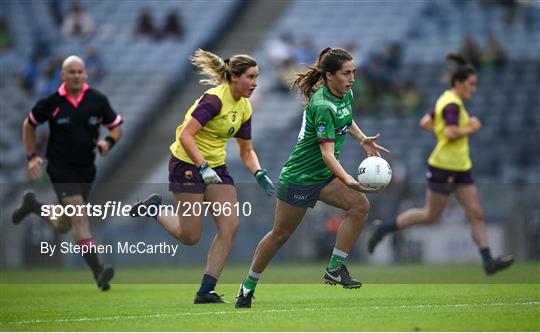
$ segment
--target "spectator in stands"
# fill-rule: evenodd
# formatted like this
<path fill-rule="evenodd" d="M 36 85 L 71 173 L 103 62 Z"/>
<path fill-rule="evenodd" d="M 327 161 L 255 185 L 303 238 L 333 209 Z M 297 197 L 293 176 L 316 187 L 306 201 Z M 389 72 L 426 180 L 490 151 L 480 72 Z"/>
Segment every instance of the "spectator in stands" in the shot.
<path fill-rule="evenodd" d="M 158 38 L 159 34 L 157 30 L 154 25 L 152 14 L 149 8 L 145 8 L 141 10 L 141 11 L 137 20 L 135 31 L 135 34 L 139 36 L 144 36 L 152 38 Z"/>
<path fill-rule="evenodd" d="M 406 81 L 399 85 L 398 93 L 399 95 L 399 107 L 397 111 L 401 111 L 407 113 L 413 113 L 418 111 L 422 101 L 422 95 L 420 91 L 415 84 L 411 81 Z"/>
<path fill-rule="evenodd" d="M 436 102 L 434 112 L 423 116 L 420 123 L 421 128 L 433 133 L 436 137 L 437 144 L 428 160 L 428 188 L 426 192 L 425 205 L 421 208 L 413 208 L 399 214 L 395 219 L 379 225 L 371 237 L 368 244 L 368 251 L 372 253 L 379 242 L 387 235 L 417 224 L 435 223 L 447 205 L 450 195 L 454 192 L 459 202 L 465 210 L 470 223 L 472 237 L 477 246 L 483 262 L 483 267 L 486 274 L 491 275 L 512 265 L 514 260 L 513 256 L 502 256 L 495 259 L 491 256 L 483 214 L 476 187 L 471 172 L 472 165 L 469 153 L 469 144 L 468 137 L 479 130 L 483 126 L 477 117 L 470 117 L 465 107 L 464 102 L 472 98 L 476 90 L 477 75 L 474 68 L 461 56 L 454 54 L 448 54 L 447 59 L 457 64 L 450 74 L 450 89 L 444 91 Z"/>
<path fill-rule="evenodd" d="M 269 43 L 267 49 L 267 56 L 272 65 L 278 68 L 280 67 L 293 57 L 293 39 L 291 35 L 287 33 L 283 33 L 277 38 L 272 39 Z"/>
<path fill-rule="evenodd" d="M 506 61 L 506 54 L 502 46 L 494 34 L 490 33 L 486 38 L 486 45 L 483 50 L 482 57 L 482 65 L 485 67 L 500 67 L 504 65 Z"/>
<path fill-rule="evenodd" d="M 365 57 L 359 44 L 353 41 L 350 41 L 345 44 L 343 48 L 349 52 L 353 57 L 355 59 L 355 63 L 357 70 L 358 71 L 362 70 L 365 64 Z"/>
<path fill-rule="evenodd" d="M 90 38 L 94 32 L 94 22 L 93 18 L 89 15 L 79 3 L 73 3 L 69 13 L 64 19 L 62 26 L 62 31 L 66 39 L 83 40 Z"/>
<path fill-rule="evenodd" d="M 314 46 L 312 42 L 309 38 L 305 38 L 297 45 L 295 45 L 292 51 L 292 58 L 295 64 L 309 64 L 313 63 L 316 57 L 316 52 Z"/>
<path fill-rule="evenodd" d="M 84 63 L 78 56 L 70 56 L 63 61 L 61 75 L 62 83 L 54 93 L 38 101 L 23 123 L 23 140 L 27 155 L 26 168 L 32 179 L 37 179 L 43 174 L 42 167 L 44 160 L 37 152 L 36 127 L 46 122 L 50 130 L 46 156 L 48 160 L 46 169 L 60 204 L 84 212 L 80 208 L 86 205 L 96 173 L 95 160 L 97 150 L 103 156 L 107 156 L 121 136 L 122 117 L 113 111 L 106 96 L 87 85 Z M 74 216 L 63 215 L 55 217 L 45 214 L 43 208 L 51 205 L 39 202 L 34 193 L 28 190 L 23 196 L 21 205 L 13 212 L 12 219 L 13 224 L 20 224 L 27 215 L 34 214 L 41 216 L 45 222 L 53 227 L 57 232 L 66 233 L 73 226 L 73 236 L 78 245 L 87 250 L 82 256 L 91 270 L 100 290 L 105 291 L 110 288 L 109 282 L 115 273 L 112 267 L 100 264 L 96 250 L 96 243 L 91 233 L 88 217 L 85 213 Z M 106 138 L 99 139 L 100 126 L 106 127 L 109 131 Z"/>
<path fill-rule="evenodd" d="M 401 46 L 399 42 L 391 42 L 387 47 L 385 58 L 385 65 L 387 72 L 388 77 L 394 81 L 401 66 L 402 58 L 402 50 Z"/>
<path fill-rule="evenodd" d="M 62 82 L 61 78 L 62 64 L 62 58 L 58 56 L 52 58 L 43 73 L 38 79 L 36 83 L 36 91 L 40 97 L 46 96 L 54 92 Z"/>
<path fill-rule="evenodd" d="M 86 69 L 88 77 L 88 81 L 92 83 L 97 83 L 102 79 L 105 74 L 105 69 L 104 64 L 102 58 L 95 47 L 88 47 L 87 52 L 85 59 Z"/>
<path fill-rule="evenodd" d="M 206 91 L 189 109 L 182 123 L 177 128 L 174 142 L 170 147 L 171 155 L 169 165 L 169 189 L 173 194 L 176 202 L 182 210 L 177 215 L 158 211 L 161 200 L 160 194 L 153 194 L 133 207 L 130 214 L 134 217 L 144 215 L 154 218 L 173 237 L 184 244 L 190 246 L 197 244 L 201 238 L 203 214 L 185 214 L 186 202 L 190 205 L 211 203 L 213 220 L 217 228 L 217 233 L 209 249 L 206 270 L 194 300 L 194 304 L 215 303 L 227 303 L 214 290 L 233 245 L 239 222 L 237 214 L 228 214 L 220 208 L 233 207 L 237 204 L 237 193 L 235 185 L 225 163 L 227 141 L 235 137 L 238 144 L 240 156 L 246 167 L 269 197 L 274 193 L 274 186 L 267 174 L 266 170 L 262 169 L 251 141 L 252 108 L 249 99 L 257 85 L 258 69 L 255 59 L 248 55 L 236 55 L 224 60 L 210 52 L 198 49 L 190 60 L 207 78 L 200 83 L 216 86 Z M 156 208 L 152 214 L 147 208 L 152 206 Z"/>
<path fill-rule="evenodd" d="M 19 79 L 19 84 L 22 90 L 26 91 L 29 95 L 33 94 L 37 82 L 40 75 L 40 71 L 39 62 L 40 58 L 38 52 L 34 51 L 28 62 L 24 67 Z"/>
<path fill-rule="evenodd" d="M 467 61 L 471 63 L 474 67 L 478 68 L 480 66 L 482 58 L 482 53 L 480 49 L 477 44 L 471 36 L 468 35 L 464 37 L 460 51 L 460 52 Z"/>
<path fill-rule="evenodd" d="M 181 39 L 184 35 L 184 29 L 181 18 L 180 19 L 176 10 L 170 10 L 165 19 L 164 26 L 159 37 L 164 38 L 171 37 L 177 39 Z"/>
<path fill-rule="evenodd" d="M 0 51 L 3 51 L 11 48 L 13 43 L 11 35 L 8 29 L 7 24 L 3 17 L 0 17 Z"/>

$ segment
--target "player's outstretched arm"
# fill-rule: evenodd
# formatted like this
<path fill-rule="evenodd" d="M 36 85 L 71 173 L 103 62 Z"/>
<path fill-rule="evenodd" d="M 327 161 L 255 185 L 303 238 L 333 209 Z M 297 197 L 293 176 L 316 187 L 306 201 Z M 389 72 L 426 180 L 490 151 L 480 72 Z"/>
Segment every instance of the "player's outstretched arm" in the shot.
<path fill-rule="evenodd" d="M 390 153 L 389 150 L 375 143 L 375 141 L 380 137 L 380 133 L 374 136 L 366 136 L 353 119 L 351 129 L 348 133 L 365 149 L 368 156 L 380 156 L 380 152 Z"/>

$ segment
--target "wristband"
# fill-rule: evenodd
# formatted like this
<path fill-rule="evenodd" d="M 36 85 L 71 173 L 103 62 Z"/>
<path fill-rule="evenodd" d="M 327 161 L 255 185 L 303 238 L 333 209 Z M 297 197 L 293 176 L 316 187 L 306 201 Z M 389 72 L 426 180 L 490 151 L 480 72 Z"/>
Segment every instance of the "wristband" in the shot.
<path fill-rule="evenodd" d="M 201 171 L 206 168 L 208 167 L 208 162 L 205 161 L 204 163 L 199 166 L 199 170 Z"/>
<path fill-rule="evenodd" d="M 28 154 L 27 155 L 27 161 L 31 161 L 34 158 L 38 156 L 39 155 L 35 152 Z"/>
<path fill-rule="evenodd" d="M 109 147 L 109 150 L 111 150 L 114 146 L 116 144 L 116 140 L 110 136 L 107 136 L 104 140 L 108 143 Z"/>
<path fill-rule="evenodd" d="M 253 175 L 256 177 L 258 173 L 263 171 L 263 169 L 260 169 L 256 171 Z"/>

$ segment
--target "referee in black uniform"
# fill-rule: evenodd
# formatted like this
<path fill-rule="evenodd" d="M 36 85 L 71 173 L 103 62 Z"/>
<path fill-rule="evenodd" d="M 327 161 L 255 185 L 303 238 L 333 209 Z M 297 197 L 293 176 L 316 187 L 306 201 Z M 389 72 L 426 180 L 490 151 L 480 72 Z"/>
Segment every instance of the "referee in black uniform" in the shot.
<path fill-rule="evenodd" d="M 106 157 L 121 137 L 122 117 L 113 111 L 106 96 L 86 84 L 87 76 L 83 60 L 76 56 L 70 56 L 63 61 L 61 76 L 63 81 L 57 92 L 43 99 L 39 100 L 23 123 L 23 139 L 27 154 L 27 169 L 32 179 L 38 178 L 42 172 L 43 159 L 36 152 L 36 127 L 45 122 L 49 123 L 50 132 L 46 156 L 48 161 L 46 171 L 53 185 L 59 201 L 63 205 L 77 206 L 86 204 L 96 174 L 95 159 L 96 151 Z M 86 245 L 90 249 L 95 249 L 95 243 L 90 230 L 88 216 L 61 217 L 55 220 L 48 217 L 42 218 L 58 232 L 65 233 L 72 227 L 74 238 L 78 245 Z M 112 267 L 100 264 L 95 250 L 82 256 L 92 271 L 99 288 L 104 291 L 110 289 L 109 282 L 115 273 Z M 17 225 L 30 213 L 41 215 L 42 203 L 38 201 L 34 193 L 29 191 L 23 195 L 21 206 L 16 209 L 11 220 Z M 108 129 L 108 134 L 105 139 L 99 139 L 99 129 L 101 125 Z"/>

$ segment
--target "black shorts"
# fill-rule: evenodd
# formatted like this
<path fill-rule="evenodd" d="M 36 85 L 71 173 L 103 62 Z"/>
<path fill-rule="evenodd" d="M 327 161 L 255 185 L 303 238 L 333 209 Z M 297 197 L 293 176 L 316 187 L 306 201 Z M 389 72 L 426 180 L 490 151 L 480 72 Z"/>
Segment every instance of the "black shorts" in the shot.
<path fill-rule="evenodd" d="M 325 181 L 321 183 L 309 185 L 300 185 L 286 182 L 280 180 L 278 191 L 277 195 L 279 199 L 293 206 L 313 208 L 316 204 L 319 199 L 320 191 L 337 177 L 333 175 Z"/>
<path fill-rule="evenodd" d="M 459 186 L 465 185 L 474 184 L 474 180 L 470 171 L 458 171 L 446 170 L 438 168 L 428 165 L 428 170 L 426 175 L 430 189 L 436 192 L 445 194 L 449 195 L 451 193 Z"/>
<path fill-rule="evenodd" d="M 194 165 L 178 159 L 173 155 L 171 155 L 169 163 L 169 190 L 174 193 L 204 193 L 207 186 L 204 182 L 198 168 Z M 225 165 L 223 165 L 212 168 L 220 177 L 224 185 L 234 185 L 234 181 Z"/>
<path fill-rule="evenodd" d="M 96 174 L 96 168 L 94 164 L 83 166 L 75 166 L 61 162 L 53 161 L 49 161 L 46 170 L 52 183 L 55 192 L 60 202 L 63 198 L 75 195 L 81 195 L 86 203 L 87 202 Z"/>

